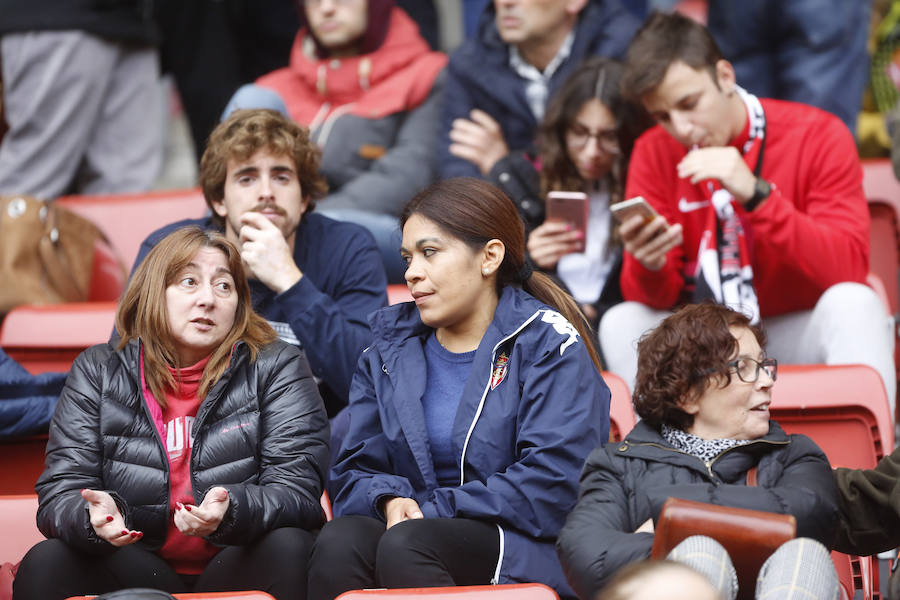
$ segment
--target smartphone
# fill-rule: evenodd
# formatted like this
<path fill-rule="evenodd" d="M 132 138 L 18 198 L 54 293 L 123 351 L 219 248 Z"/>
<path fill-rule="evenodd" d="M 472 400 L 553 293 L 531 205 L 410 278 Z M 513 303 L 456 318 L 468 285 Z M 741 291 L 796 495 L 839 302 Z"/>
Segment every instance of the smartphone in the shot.
<path fill-rule="evenodd" d="M 582 232 L 582 240 L 586 239 L 589 208 L 588 196 L 583 192 L 549 191 L 546 201 L 546 221 L 568 222 L 573 228 Z"/>
<path fill-rule="evenodd" d="M 645 226 L 659 215 L 656 211 L 643 197 L 638 196 L 610 205 L 611 214 L 621 223 L 631 218 L 633 215 L 638 214 L 643 217 Z"/>

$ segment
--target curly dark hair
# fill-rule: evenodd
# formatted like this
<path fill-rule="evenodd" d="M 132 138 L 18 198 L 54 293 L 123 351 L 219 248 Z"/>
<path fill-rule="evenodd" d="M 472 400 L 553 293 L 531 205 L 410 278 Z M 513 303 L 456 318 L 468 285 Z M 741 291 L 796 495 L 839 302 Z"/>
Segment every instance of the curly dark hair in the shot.
<path fill-rule="evenodd" d="M 324 177 L 319 173 L 320 151 L 310 140 L 308 130 L 277 111 L 266 109 L 243 109 L 235 111 L 211 133 L 200 163 L 199 179 L 206 201 L 212 212 L 214 222 L 220 226 L 224 226 L 224 219 L 216 213 L 213 205 L 223 201 L 228 162 L 234 160 L 241 161 L 249 159 L 259 150 L 266 150 L 275 155 L 289 156 L 294 162 L 303 197 L 309 201 L 305 214 L 314 210 L 315 199 L 324 196 L 328 188 Z"/>
<path fill-rule="evenodd" d="M 699 398 L 716 379 L 722 388 L 731 382 L 731 374 L 728 364 L 738 353 L 738 342 L 729 328 L 747 328 L 753 333 L 761 347 L 765 348 L 766 336 L 761 329 L 751 324 L 748 317 L 725 306 L 709 302 L 685 306 L 666 318 L 654 329 L 642 336 L 638 343 L 638 368 L 633 399 L 636 412 L 647 423 L 658 430 L 662 424 L 685 431 L 693 425 L 693 416 L 681 409 L 684 402 Z"/>

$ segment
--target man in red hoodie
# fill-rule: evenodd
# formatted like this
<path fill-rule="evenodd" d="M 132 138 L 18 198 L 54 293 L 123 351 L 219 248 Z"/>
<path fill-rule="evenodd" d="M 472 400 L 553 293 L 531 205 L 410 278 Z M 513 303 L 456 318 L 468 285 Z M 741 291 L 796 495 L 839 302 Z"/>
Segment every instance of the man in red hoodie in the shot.
<path fill-rule="evenodd" d="M 321 170 L 329 185 L 329 193 L 319 203 L 319 212 L 337 219 L 356 222 L 369 228 L 377 240 L 391 281 L 402 281 L 403 265 L 399 258 L 399 235 L 396 218 L 407 201 L 435 178 L 441 75 L 447 56 L 430 50 L 413 20 L 390 0 L 307 0 L 300 2 L 305 23 L 297 33 L 288 66 L 261 77 L 255 84 L 241 87 L 225 109 L 226 115 L 237 108 L 275 108 L 310 129 L 311 137 L 322 150 Z"/>
<path fill-rule="evenodd" d="M 722 55 L 706 28 L 682 16 L 654 14 L 632 40 L 622 81 L 625 94 L 641 104 L 659 124 L 638 139 L 630 164 L 625 197 L 642 196 L 660 215 L 646 224 L 641 217 L 627 218 L 619 229 L 626 249 L 620 286 L 627 301 L 607 312 L 600 325 L 600 342 L 610 369 L 633 382 L 636 366 L 634 341 L 680 303 L 712 300 L 745 312 L 756 322 L 761 321 L 769 335 L 769 351 L 784 363 L 869 364 L 881 374 L 893 406 L 896 382 L 893 360 L 893 323 L 873 291 L 864 285 L 868 269 L 869 216 L 862 188 L 862 174 L 854 140 L 846 127 L 833 115 L 802 104 L 757 98 L 737 86 L 733 67 Z"/>

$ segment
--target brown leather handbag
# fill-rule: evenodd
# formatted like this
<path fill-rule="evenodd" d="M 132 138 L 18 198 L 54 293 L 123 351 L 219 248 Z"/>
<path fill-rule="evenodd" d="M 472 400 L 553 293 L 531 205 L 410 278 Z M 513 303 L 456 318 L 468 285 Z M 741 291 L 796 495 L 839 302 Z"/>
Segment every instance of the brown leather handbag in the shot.
<path fill-rule="evenodd" d="M 104 238 L 102 232 L 90 221 L 52 203 L 25 196 L 0 197 L 0 315 L 16 306 L 26 304 L 46 304 L 83 301 L 88 298 L 96 243 Z"/>
<path fill-rule="evenodd" d="M 675 498 L 669 498 L 665 503 L 655 528 L 651 559 L 664 559 L 675 546 L 687 537 L 694 535 L 704 535 L 719 541 L 729 554 L 738 576 L 739 592 L 738 598 L 753 598 L 757 575 L 763 563 L 776 549 L 796 536 L 796 520 L 794 516 L 747 509 L 727 507 Z"/>

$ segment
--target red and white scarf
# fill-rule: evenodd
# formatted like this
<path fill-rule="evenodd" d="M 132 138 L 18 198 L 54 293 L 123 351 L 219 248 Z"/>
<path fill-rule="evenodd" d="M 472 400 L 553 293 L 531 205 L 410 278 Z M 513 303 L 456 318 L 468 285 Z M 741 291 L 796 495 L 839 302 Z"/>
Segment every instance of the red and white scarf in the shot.
<path fill-rule="evenodd" d="M 710 194 L 711 206 L 707 213 L 707 222 L 699 244 L 693 301 L 700 302 L 711 299 L 746 315 L 754 325 L 759 322 L 760 312 L 758 300 L 753 284 L 753 271 L 750 258 L 749 246 L 740 217 L 735 209 L 736 202 L 733 196 L 716 181 L 708 181 L 705 190 Z M 766 123 L 764 111 L 757 97 L 738 87 L 737 90 L 746 106 L 749 120 L 749 137 L 743 148 L 745 156 L 756 144 L 761 147 L 753 173 L 758 177 L 762 166 L 762 149 L 765 139 Z"/>

